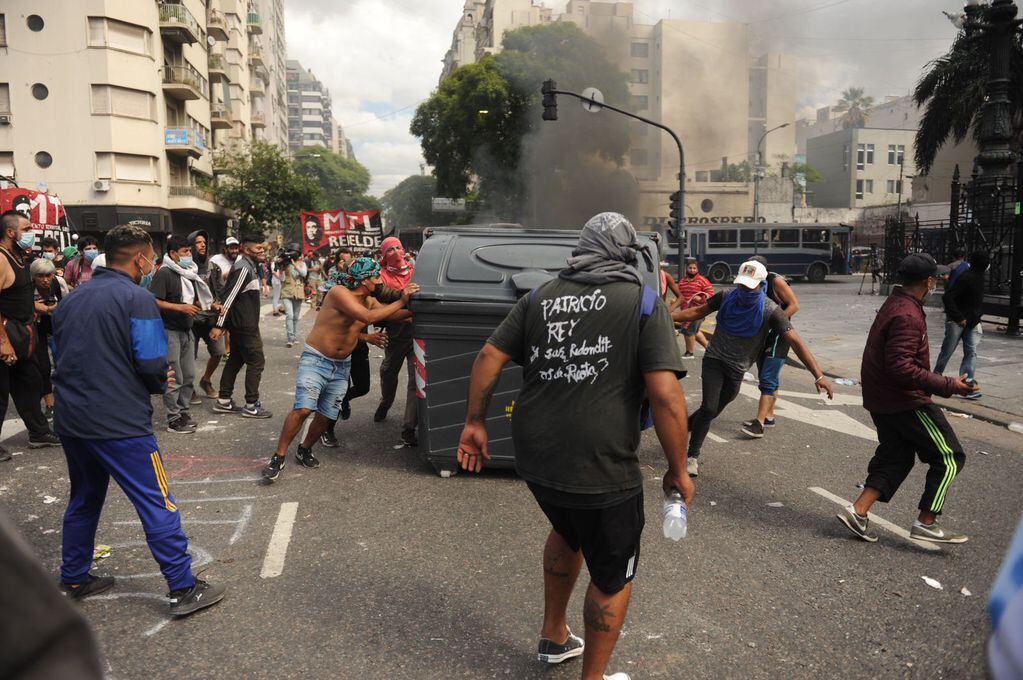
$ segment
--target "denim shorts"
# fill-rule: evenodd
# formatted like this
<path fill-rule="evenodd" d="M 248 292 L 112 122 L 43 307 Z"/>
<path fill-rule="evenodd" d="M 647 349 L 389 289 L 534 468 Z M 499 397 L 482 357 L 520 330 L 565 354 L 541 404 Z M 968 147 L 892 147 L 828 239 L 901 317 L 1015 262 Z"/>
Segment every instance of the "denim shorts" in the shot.
<path fill-rule="evenodd" d="M 297 376 L 294 408 L 314 410 L 331 420 L 336 420 L 348 388 L 351 363 L 351 357 L 340 360 L 330 359 L 306 344 L 300 358 Z"/>
<path fill-rule="evenodd" d="M 780 385 L 780 372 L 786 362 L 785 357 L 771 356 L 762 356 L 758 362 L 759 382 L 759 388 L 761 393 L 766 396 L 774 396 Z"/>

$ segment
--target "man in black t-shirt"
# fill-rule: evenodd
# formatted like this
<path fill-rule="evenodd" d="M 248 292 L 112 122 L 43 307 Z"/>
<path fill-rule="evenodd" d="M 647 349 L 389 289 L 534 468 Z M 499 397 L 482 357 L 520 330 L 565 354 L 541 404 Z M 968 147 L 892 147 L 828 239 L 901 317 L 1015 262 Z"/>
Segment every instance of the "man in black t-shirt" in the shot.
<path fill-rule="evenodd" d="M 517 469 L 553 526 L 543 551 L 545 610 L 538 659 L 554 664 L 583 654 L 583 677 L 601 677 L 624 620 L 639 557 L 640 536 L 644 523 L 642 477 L 637 454 L 640 437 L 640 410 L 645 393 L 649 399 L 656 429 L 669 466 L 662 483 L 665 490 L 678 489 L 688 505 L 695 491 L 681 464 L 686 434 L 685 400 L 678 378 L 685 372 L 668 309 L 652 290 L 646 290 L 636 265 L 640 249 L 633 226 L 618 213 L 601 213 L 587 223 L 565 271 L 520 300 L 484 346 L 472 366 L 467 416 L 457 455 L 463 469 L 478 472 L 488 455 L 486 421 L 489 404 L 503 367 L 511 360 L 523 366 L 523 384 L 514 406 L 513 429 Z M 584 605 L 585 642 L 570 633 L 566 621 L 567 605 L 584 558 L 591 578 Z M 650 314 L 640 314 L 645 295 L 650 301 Z M 629 677 L 622 673 L 611 676 L 617 680 Z"/>
<path fill-rule="evenodd" d="M 690 416 L 687 469 L 690 476 L 698 476 L 698 458 L 711 423 L 738 394 L 744 374 L 762 353 L 769 333 L 773 332 L 789 344 L 806 367 L 816 377 L 815 386 L 818 392 L 825 391 L 832 399 L 833 389 L 816 360 L 783 311 L 767 300 L 765 286 L 766 268 L 755 259 L 742 264 L 735 281 L 736 288 L 728 293 L 719 292 L 702 305 L 673 313 L 676 322 L 689 322 L 704 318 L 713 312 L 717 312 L 715 332 L 704 356 L 702 368 L 702 402 L 700 408 Z"/>

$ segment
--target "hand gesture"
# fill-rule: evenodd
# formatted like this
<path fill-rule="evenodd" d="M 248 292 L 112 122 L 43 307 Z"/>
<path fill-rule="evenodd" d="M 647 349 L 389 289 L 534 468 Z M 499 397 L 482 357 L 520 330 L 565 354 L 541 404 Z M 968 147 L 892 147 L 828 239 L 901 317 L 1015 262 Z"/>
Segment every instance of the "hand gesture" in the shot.
<path fill-rule="evenodd" d="M 201 309 L 193 304 L 187 304 L 183 303 L 178 306 L 178 311 L 186 315 L 190 318 L 193 318 Z"/>
<path fill-rule="evenodd" d="M 18 360 L 15 352 L 13 346 L 7 338 L 0 339 L 0 358 L 6 365 L 13 365 Z"/>
<path fill-rule="evenodd" d="M 826 378 L 823 377 L 814 384 L 819 395 L 822 391 L 822 390 L 826 392 L 829 400 L 833 399 L 833 393 L 834 387 L 833 383 Z"/>
<path fill-rule="evenodd" d="M 471 472 L 479 472 L 482 468 L 484 459 L 490 460 L 488 448 L 488 435 L 484 423 L 467 423 L 462 432 L 457 451 L 457 460 L 462 469 Z"/>
<path fill-rule="evenodd" d="M 366 342 L 375 346 L 382 348 L 386 348 L 388 343 L 388 337 L 386 333 L 380 331 L 367 335 Z"/>
<path fill-rule="evenodd" d="M 692 480 L 684 469 L 676 471 L 669 469 L 665 474 L 662 483 L 663 489 L 666 495 L 673 489 L 677 489 L 682 496 L 687 508 L 690 506 L 695 494 L 695 486 Z"/>
<path fill-rule="evenodd" d="M 969 380 L 967 374 L 963 374 L 953 381 L 953 393 L 963 396 L 969 395 L 980 390 L 980 386 L 975 381 Z"/>
<path fill-rule="evenodd" d="M 402 301 L 407 304 L 411 296 L 418 292 L 419 292 L 420 288 L 419 284 L 411 283 L 403 289 L 402 294 Z"/>

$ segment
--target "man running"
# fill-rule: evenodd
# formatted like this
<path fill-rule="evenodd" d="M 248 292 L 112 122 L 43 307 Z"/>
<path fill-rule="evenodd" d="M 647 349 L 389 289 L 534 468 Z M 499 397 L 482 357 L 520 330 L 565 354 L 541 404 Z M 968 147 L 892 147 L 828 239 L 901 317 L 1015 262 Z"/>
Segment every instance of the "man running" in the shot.
<path fill-rule="evenodd" d="M 667 308 L 652 289 L 646 288 L 637 266 L 639 247 L 634 227 L 619 213 L 601 213 L 587 221 L 567 267 L 559 276 L 520 299 L 477 356 L 471 373 L 466 421 L 456 454 L 462 469 L 479 472 L 488 453 L 487 421 L 490 401 L 505 365 L 511 360 L 521 365 L 523 383 L 514 407 L 513 434 L 517 469 L 552 525 L 543 551 L 544 615 L 538 650 L 538 660 L 555 664 L 582 655 L 582 679 L 629 680 L 627 673 L 603 675 L 624 621 L 639 560 L 640 538 L 644 523 L 643 478 L 637 454 L 640 437 L 640 410 L 644 392 L 649 399 L 656 432 L 669 466 L 662 483 L 664 491 L 677 489 L 689 505 L 695 486 L 682 470 L 686 432 L 685 398 L 678 378 L 683 366 Z M 567 607 L 584 559 L 591 577 L 582 608 L 586 641 L 572 634 L 566 622 Z M 643 313 L 646 299 L 650 300 L 649 315 Z"/>
<path fill-rule="evenodd" d="M 695 259 L 689 259 L 686 263 L 685 275 L 678 283 L 678 296 L 669 308 L 670 312 L 676 309 L 687 309 L 701 304 L 714 295 L 714 289 L 709 280 L 700 274 L 698 264 Z M 702 319 L 681 325 L 681 332 L 685 345 L 685 352 L 682 359 L 695 359 L 694 350 L 697 343 L 706 348 L 709 342 L 700 330 Z"/>
<path fill-rule="evenodd" d="M 757 415 L 755 419 L 743 422 L 741 431 L 748 436 L 754 438 L 763 438 L 765 428 L 775 426 L 775 416 L 774 411 L 777 390 L 780 386 L 780 372 L 785 364 L 789 349 L 789 343 L 776 332 L 772 330 L 768 334 L 763 352 L 757 360 L 760 396 Z M 781 275 L 768 271 L 766 282 L 766 296 L 782 310 L 787 318 L 791 319 L 799 309 L 798 299 L 792 289 Z M 767 260 L 762 256 L 753 256 L 752 260 L 758 261 L 767 268 Z"/>
<path fill-rule="evenodd" d="M 310 413 L 317 412 L 306 436 L 297 449 L 296 460 L 305 467 L 316 468 L 320 464 L 312 452 L 312 447 L 331 421 L 336 421 L 348 387 L 352 353 L 360 338 L 375 345 L 381 340 L 379 332 L 370 337 L 363 333 L 367 325 L 378 323 L 399 312 L 405 307 L 411 295 L 419 290 L 418 284 L 409 284 L 403 289 L 401 299 L 388 305 L 379 304 L 372 294 L 382 285 L 380 277 L 380 264 L 369 258 L 359 258 L 344 272 L 338 272 L 339 285 L 331 287 L 317 316 L 302 353 L 297 374 L 294 410 L 286 417 L 280 436 L 277 450 L 262 472 L 262 476 L 272 483 L 284 468 L 287 450 Z"/>
<path fill-rule="evenodd" d="M 928 336 L 923 301 L 936 285 L 937 277 L 948 272 L 948 267 L 939 267 L 929 254 L 915 253 L 906 257 L 896 270 L 902 285 L 895 287 L 879 311 L 870 329 L 863 355 L 861 375 L 864 408 L 868 410 L 877 429 L 879 444 L 868 466 L 868 474 L 861 495 L 837 517 L 855 535 L 868 542 L 877 542 L 877 536 L 870 530 L 868 512 L 876 501 L 889 502 L 913 467 L 915 455 L 929 466 L 917 518 L 910 532 L 911 538 L 940 543 L 963 543 L 969 539 L 966 535 L 945 529 L 937 523 L 950 485 L 964 464 L 965 454 L 945 416 L 929 395 L 948 397 L 955 393 L 966 397 L 980 388 L 965 375 L 955 378 L 947 378 L 930 371 Z"/>
<path fill-rule="evenodd" d="M 765 280 L 767 276 L 766 268 L 759 261 L 751 260 L 742 264 L 734 281 L 736 288 L 726 294 L 719 292 L 702 305 L 673 313 L 676 322 L 700 320 L 716 310 L 717 327 L 705 354 L 702 366 L 702 402 L 700 408 L 689 417 L 689 440 L 687 470 L 690 476 L 698 476 L 698 458 L 711 423 L 738 394 L 744 374 L 762 353 L 766 337 L 772 330 L 789 343 L 799 358 L 815 377 L 815 386 L 818 392 L 826 391 L 829 398 L 833 398 L 833 388 L 815 359 L 782 310 L 766 300 Z"/>

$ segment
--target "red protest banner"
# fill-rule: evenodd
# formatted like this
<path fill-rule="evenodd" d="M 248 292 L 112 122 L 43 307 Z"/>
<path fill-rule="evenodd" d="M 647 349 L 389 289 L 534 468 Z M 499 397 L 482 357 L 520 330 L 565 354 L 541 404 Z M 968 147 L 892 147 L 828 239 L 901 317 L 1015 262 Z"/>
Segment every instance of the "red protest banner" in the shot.
<path fill-rule="evenodd" d="M 62 248 L 72 244 L 66 216 L 62 203 L 57 196 L 23 188 L 0 188 L 0 212 L 15 210 L 26 216 L 37 236 L 37 249 L 39 240 L 46 237 L 52 237 L 57 239 Z"/>
<path fill-rule="evenodd" d="M 313 254 L 322 255 L 342 246 L 352 247 L 356 252 L 379 249 L 380 244 L 385 236 L 379 211 L 349 211 L 335 210 L 316 212 L 302 212 L 300 216 L 303 255 Z"/>

